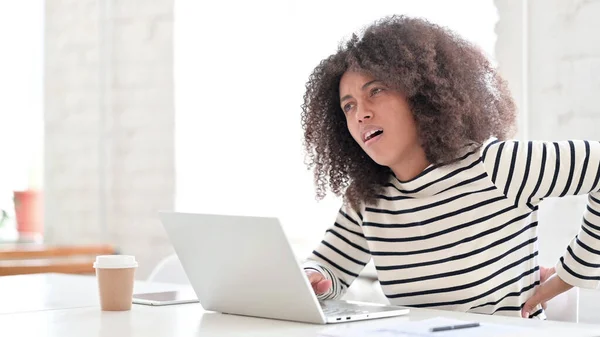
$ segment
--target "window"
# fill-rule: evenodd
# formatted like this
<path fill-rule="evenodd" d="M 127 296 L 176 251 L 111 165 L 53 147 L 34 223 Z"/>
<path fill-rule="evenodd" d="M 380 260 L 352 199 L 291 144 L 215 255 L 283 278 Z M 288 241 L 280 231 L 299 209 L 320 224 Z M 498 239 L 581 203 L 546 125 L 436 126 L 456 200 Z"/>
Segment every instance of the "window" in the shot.
<path fill-rule="evenodd" d="M 300 115 L 305 83 L 310 73 L 320 60 L 334 52 L 341 40 L 375 19 L 392 14 L 405 14 L 425 17 L 436 23 L 448 26 L 482 47 L 489 56 L 493 55 L 497 15 L 493 1 L 447 1 L 441 0 L 419 1 L 278 1 L 272 0 L 203 2 L 191 0 L 178 0 L 175 4 L 175 77 L 177 210 L 185 211 L 270 216 L 279 216 L 292 240 L 307 240 L 314 243 L 333 222 L 341 201 L 331 196 L 320 202 L 316 202 L 312 171 L 307 171 L 304 161 Z"/>
<path fill-rule="evenodd" d="M 43 95 L 44 25 L 44 1 L 34 1 L 0 2 L 0 40 L 3 46 L 0 56 L 0 90 L 3 94 L 0 97 L 0 208 L 12 212 L 13 207 L 12 198 L 14 190 L 22 190 L 32 186 L 39 187 L 41 183 L 43 154 Z M 15 228 L 0 228 L 0 239 L 5 232 Z"/>

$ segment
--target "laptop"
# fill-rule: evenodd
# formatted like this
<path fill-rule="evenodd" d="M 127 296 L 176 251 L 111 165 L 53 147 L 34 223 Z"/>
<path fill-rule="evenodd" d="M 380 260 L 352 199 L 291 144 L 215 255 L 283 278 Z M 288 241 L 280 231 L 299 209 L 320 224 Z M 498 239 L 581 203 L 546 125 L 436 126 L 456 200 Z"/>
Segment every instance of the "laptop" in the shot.
<path fill-rule="evenodd" d="M 272 217 L 263 217 L 171 212 L 159 212 L 159 216 L 174 249 L 204 310 L 230 314 L 319 324 L 336 323 L 405 315 L 409 313 L 409 308 L 388 305 L 337 300 L 319 301 L 288 241 L 279 220 Z"/>

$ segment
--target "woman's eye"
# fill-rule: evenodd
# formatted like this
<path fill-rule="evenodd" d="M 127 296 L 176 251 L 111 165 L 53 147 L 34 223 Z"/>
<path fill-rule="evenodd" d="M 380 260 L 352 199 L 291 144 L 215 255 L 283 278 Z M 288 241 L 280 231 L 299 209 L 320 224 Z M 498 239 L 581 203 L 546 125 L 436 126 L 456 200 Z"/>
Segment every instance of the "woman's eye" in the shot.
<path fill-rule="evenodd" d="M 344 112 L 348 112 L 351 108 L 352 110 L 352 105 L 353 104 L 349 103 L 343 106 L 343 110 Z"/>
<path fill-rule="evenodd" d="M 375 95 L 381 92 L 382 91 L 384 90 L 381 88 L 373 88 L 371 91 L 371 96 Z"/>

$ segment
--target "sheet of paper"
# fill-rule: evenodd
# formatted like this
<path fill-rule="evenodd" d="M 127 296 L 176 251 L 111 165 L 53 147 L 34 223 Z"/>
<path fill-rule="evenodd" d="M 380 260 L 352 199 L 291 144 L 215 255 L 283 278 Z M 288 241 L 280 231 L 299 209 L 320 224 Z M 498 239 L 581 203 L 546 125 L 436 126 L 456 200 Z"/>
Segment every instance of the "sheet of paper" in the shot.
<path fill-rule="evenodd" d="M 365 325 L 358 322 L 347 324 L 343 326 L 332 326 L 320 332 L 320 336 L 327 337 L 357 337 L 362 336 L 389 337 L 474 337 L 499 337 L 519 335 L 523 334 L 529 329 L 524 327 L 496 324 L 481 322 L 479 327 L 470 328 L 438 332 L 432 332 L 431 329 L 435 327 L 457 325 L 469 323 L 474 323 L 471 321 L 466 321 L 437 317 L 431 319 L 416 321 L 403 321 L 391 323 L 388 321 L 383 324 L 377 324 L 373 321 L 374 324 Z"/>

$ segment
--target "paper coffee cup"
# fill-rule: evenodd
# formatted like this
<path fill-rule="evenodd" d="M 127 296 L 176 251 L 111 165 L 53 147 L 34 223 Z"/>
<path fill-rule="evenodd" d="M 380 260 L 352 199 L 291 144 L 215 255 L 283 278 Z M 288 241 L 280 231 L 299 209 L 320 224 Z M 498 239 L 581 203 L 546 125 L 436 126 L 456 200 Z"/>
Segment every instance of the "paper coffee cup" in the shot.
<path fill-rule="evenodd" d="M 96 270 L 97 280 L 101 309 L 105 311 L 121 311 L 130 310 L 132 305 L 135 269 L 139 266 L 134 256 L 126 255 L 104 255 L 102 256 L 97 256 L 93 266 Z"/>

